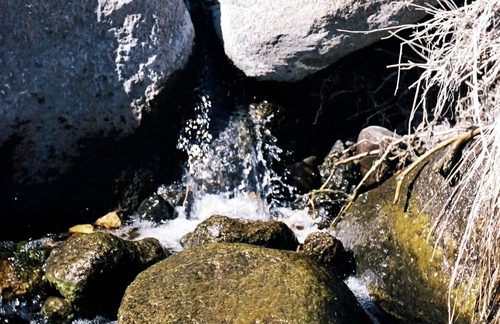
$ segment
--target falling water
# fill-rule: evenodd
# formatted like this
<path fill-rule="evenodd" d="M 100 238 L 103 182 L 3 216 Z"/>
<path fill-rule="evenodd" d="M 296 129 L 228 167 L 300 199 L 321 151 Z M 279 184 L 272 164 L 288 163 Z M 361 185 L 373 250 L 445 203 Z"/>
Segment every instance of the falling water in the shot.
<path fill-rule="evenodd" d="M 185 151 L 188 157 L 184 179 L 190 198 L 187 206 L 177 206 L 176 211 L 178 215 L 176 219 L 159 226 L 137 219 L 122 231 L 132 227 L 139 227 L 139 238 L 150 236 L 158 238 L 163 245 L 175 251 L 182 249 L 179 242 L 182 236 L 195 229 L 198 224 L 215 213 L 231 217 L 252 220 L 266 220 L 275 219 L 283 221 L 292 228 L 301 242 L 311 232 L 318 230 L 318 226 L 311 218 L 306 210 L 293 210 L 290 206 L 290 201 L 295 197 L 294 188 L 286 183 L 273 167 L 281 162 L 282 151 L 277 144 L 277 140 L 272 131 L 279 123 L 282 113 L 279 107 L 267 103 L 253 104 L 246 109 L 242 107 L 229 117 L 226 128 L 216 136 L 211 133 L 210 109 L 214 109 L 209 96 L 201 96 L 198 105 L 194 108 L 195 116 L 187 121 L 178 143 L 178 149 Z M 159 187 L 158 194 L 162 193 L 165 187 Z"/>

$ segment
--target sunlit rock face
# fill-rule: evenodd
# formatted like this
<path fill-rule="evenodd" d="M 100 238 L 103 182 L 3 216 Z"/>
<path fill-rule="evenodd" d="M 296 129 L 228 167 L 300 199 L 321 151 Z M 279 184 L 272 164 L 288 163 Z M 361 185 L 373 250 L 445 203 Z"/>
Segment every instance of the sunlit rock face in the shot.
<path fill-rule="evenodd" d="M 409 7 L 401 2 L 382 0 L 352 0 L 342 1 L 320 0 L 316 1 L 306 0 L 283 0 L 279 1 L 257 0 L 211 0 L 207 3 L 212 5 L 215 26 L 223 43 L 226 54 L 246 75 L 262 80 L 296 81 L 324 68 L 346 55 L 380 40 L 387 32 L 380 32 L 367 34 L 357 33 L 348 33 L 342 30 L 359 31 L 368 31 L 418 21 L 424 17 L 425 13 Z M 415 2 L 421 4 L 428 1 L 419 0 Z"/>
<path fill-rule="evenodd" d="M 13 158 L 15 182 L 41 183 L 55 179 L 74 162 L 81 148 L 81 140 L 88 138 L 120 137 L 130 133 L 139 126 L 143 112 L 172 73 L 185 65 L 191 53 L 194 37 L 194 29 L 183 0 L 154 1 L 132 0 L 67 1 L 63 0 L 40 2 L 7 0 L 2 2 L 0 13 L 0 132 L 0 144 L 15 143 Z"/>

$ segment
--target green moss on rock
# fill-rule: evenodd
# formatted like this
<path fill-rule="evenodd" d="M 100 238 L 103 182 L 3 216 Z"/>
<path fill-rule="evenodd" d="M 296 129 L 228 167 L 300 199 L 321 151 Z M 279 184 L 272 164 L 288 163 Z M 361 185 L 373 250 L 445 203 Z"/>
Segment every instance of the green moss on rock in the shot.
<path fill-rule="evenodd" d="M 375 301 L 387 311 L 406 323 L 446 323 L 448 319 L 448 290 L 452 268 L 455 262 L 456 249 L 464 228 L 464 215 L 467 211 L 468 201 L 459 201 L 454 212 L 444 215 L 451 220 L 446 226 L 438 226 L 436 232 L 431 230 L 452 190 L 441 175 L 435 172 L 432 167 L 437 156 L 416 170 L 404 181 L 398 202 L 393 204 L 396 182 L 395 177 L 390 178 L 379 187 L 360 195 L 337 226 L 335 234 L 345 245 L 355 253 L 358 277 L 366 283 Z M 466 323 L 474 306 L 473 298 L 459 302 L 457 323 Z M 457 285 L 454 289 L 454 295 L 463 292 L 464 287 Z M 442 240 L 436 240 L 436 235 L 442 234 Z"/>
<path fill-rule="evenodd" d="M 21 242 L 16 244 L 8 242 L 0 244 L 0 294 L 4 302 L 14 298 L 30 298 L 37 294 L 42 292 L 45 286 L 46 282 L 43 276 L 43 264 L 48 255 L 47 251 L 42 250 L 35 244 L 31 242 Z"/>
<path fill-rule="evenodd" d="M 213 323 L 221 324 L 228 323 L 294 323 L 298 324 L 371 323 L 346 285 L 324 267 L 302 254 L 265 248 L 244 244 L 222 244 L 214 243 L 195 247 L 176 254 L 141 273 L 127 289 L 119 310 L 118 324 Z"/>
<path fill-rule="evenodd" d="M 291 250 L 296 250 L 298 245 L 298 241 L 294 233 L 287 225 L 282 222 L 276 221 L 250 221 L 235 219 L 219 215 L 213 215 L 198 225 L 194 231 L 184 236 L 181 240 L 181 244 L 186 248 L 209 243 L 242 243 L 280 249 Z"/>
<path fill-rule="evenodd" d="M 157 240 L 150 238 L 136 242 L 126 241 L 107 233 L 93 233 L 91 234 L 77 234 L 71 237 L 52 252 L 46 263 L 46 278 L 76 310 L 91 315 L 103 315 L 113 318 L 116 314 L 121 298 L 126 287 L 135 277 L 139 273 L 151 265 L 165 258 L 165 253 Z"/>

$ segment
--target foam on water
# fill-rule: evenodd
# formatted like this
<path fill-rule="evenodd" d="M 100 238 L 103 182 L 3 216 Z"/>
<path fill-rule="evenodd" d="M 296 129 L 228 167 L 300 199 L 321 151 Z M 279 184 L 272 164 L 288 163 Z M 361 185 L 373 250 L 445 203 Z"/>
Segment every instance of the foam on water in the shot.
<path fill-rule="evenodd" d="M 133 228 L 137 228 L 138 239 L 149 237 L 153 237 L 159 240 L 162 245 L 166 248 L 175 251 L 181 251 L 180 239 L 185 235 L 195 229 L 198 224 L 215 214 L 219 214 L 233 218 L 248 220 L 277 220 L 282 221 L 288 225 L 294 232 L 302 243 L 307 235 L 313 232 L 318 231 L 318 227 L 306 210 L 294 210 L 283 207 L 271 209 L 262 201 L 251 194 L 241 194 L 233 197 L 229 197 L 224 194 L 206 194 L 199 199 L 195 200 L 190 214 L 188 219 L 183 207 L 177 207 L 176 210 L 179 216 L 175 219 L 160 225 L 156 225 L 151 222 L 134 218 L 133 222 L 120 230 L 124 234 Z"/>

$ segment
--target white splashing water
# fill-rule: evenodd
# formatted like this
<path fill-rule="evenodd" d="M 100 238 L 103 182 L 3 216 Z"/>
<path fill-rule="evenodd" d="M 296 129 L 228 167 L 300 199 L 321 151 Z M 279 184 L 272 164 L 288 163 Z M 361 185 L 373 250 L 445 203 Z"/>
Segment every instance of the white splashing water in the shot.
<path fill-rule="evenodd" d="M 267 126 L 273 122 L 276 112 L 266 106 L 251 105 L 250 112 L 239 111 L 231 117 L 225 130 L 214 139 L 209 132 L 210 128 L 209 110 L 212 106 L 210 99 L 204 96 L 195 108 L 196 116 L 188 121 L 178 143 L 178 148 L 188 153 L 188 160 L 185 180 L 193 194 L 193 201 L 188 215 L 183 207 L 176 206 L 177 218 L 159 226 L 149 222 L 137 219 L 120 231 L 124 232 L 138 227 L 138 239 L 149 237 L 156 237 L 164 247 L 176 251 L 182 250 L 179 240 L 186 234 L 194 230 L 198 224 L 215 214 L 246 220 L 280 220 L 287 224 L 296 234 L 301 243 L 310 232 L 318 231 L 318 226 L 306 210 L 296 210 L 278 205 L 273 197 L 280 188 L 291 193 L 293 189 L 286 185 L 272 167 L 273 163 L 279 162 L 282 151 L 276 144 L 276 139 L 271 133 Z"/>

